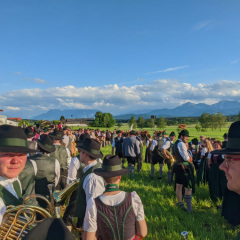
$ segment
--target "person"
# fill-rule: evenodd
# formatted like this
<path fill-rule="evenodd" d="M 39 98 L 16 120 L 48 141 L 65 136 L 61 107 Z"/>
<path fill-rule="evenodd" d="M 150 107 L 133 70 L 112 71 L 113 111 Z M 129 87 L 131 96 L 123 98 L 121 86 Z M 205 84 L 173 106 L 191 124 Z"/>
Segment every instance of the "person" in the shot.
<path fill-rule="evenodd" d="M 51 157 L 58 160 L 60 164 L 60 177 L 58 185 L 56 187 L 57 190 L 61 190 L 65 188 L 67 183 L 68 170 L 71 160 L 71 154 L 68 148 L 61 144 L 62 137 L 62 133 L 59 130 L 55 129 L 53 133 L 49 134 L 53 141 L 53 146 L 55 147 L 55 151 L 54 151 L 50 153 L 50 157 Z"/>
<path fill-rule="evenodd" d="M 222 148 L 226 148 L 228 139 L 228 134 L 226 133 L 225 132 L 223 136 L 224 140 L 222 143 Z"/>
<path fill-rule="evenodd" d="M 135 164 L 138 160 L 138 156 L 139 158 L 141 153 L 140 151 L 139 142 L 136 138 L 135 136 L 135 132 L 136 131 L 132 130 L 130 132 L 130 137 L 125 138 L 123 141 L 123 157 L 126 157 L 128 162 L 128 168 L 129 168 L 131 173 L 131 177 L 134 177 L 135 168 Z"/>
<path fill-rule="evenodd" d="M 153 142 L 153 141 L 150 134 L 148 134 L 147 137 L 146 147 L 145 158 L 145 162 L 147 163 L 151 163 L 151 158 L 152 158 L 150 149 Z"/>
<path fill-rule="evenodd" d="M 228 139 L 227 144 L 225 149 L 214 150 L 211 154 L 219 154 L 224 155 L 224 160 L 220 166 L 219 165 L 220 170 L 224 171 L 226 176 L 227 182 L 227 188 L 224 194 L 222 208 L 222 214 L 227 221 L 232 225 L 236 225 L 240 224 L 240 173 L 239 175 L 240 169 L 240 121 L 235 121 L 237 122 L 232 123 L 229 129 L 228 134 Z M 237 238 L 240 239 L 240 233 Z"/>
<path fill-rule="evenodd" d="M 192 162 L 192 158 L 188 153 L 187 147 L 186 144 L 188 141 L 189 137 L 189 133 L 187 130 L 183 130 L 179 133 L 179 137 L 178 140 L 174 143 L 173 148 L 173 154 L 175 161 L 175 163 L 173 167 L 173 171 L 175 174 L 176 192 L 177 202 L 178 200 L 177 206 L 178 206 L 184 210 L 186 210 L 184 206 L 182 192 L 183 192 L 183 188 L 184 186 L 185 193 L 184 198 L 186 202 L 187 206 L 187 212 L 192 212 L 193 211 L 192 206 L 192 190 L 194 187 L 194 178 Z"/>
<path fill-rule="evenodd" d="M 143 156 L 143 142 L 139 131 L 136 135 L 136 138 L 139 142 L 140 154 L 137 159 L 137 168 L 138 172 L 140 172 L 142 168 Z"/>
<path fill-rule="evenodd" d="M 35 186 L 35 191 L 36 193 L 48 198 L 49 200 L 50 193 L 48 188 L 48 184 L 51 184 L 56 187 L 58 184 L 60 177 L 60 164 L 58 160 L 54 158 L 49 156 L 50 153 L 55 151 L 55 146 L 53 146 L 53 142 L 50 136 L 49 135 L 45 135 L 41 140 L 37 140 L 38 146 L 40 152 L 30 157 L 30 160 L 34 160 L 37 166 L 37 170 Z M 38 199 L 39 205 L 44 208 L 46 208 L 46 203 L 40 199 Z"/>
<path fill-rule="evenodd" d="M 78 219 L 77 224 L 78 229 L 83 226 L 84 218 L 86 209 L 87 201 L 92 197 L 94 198 L 98 196 L 103 193 L 105 189 L 103 179 L 99 176 L 93 173 L 94 170 L 101 167 L 101 164 L 97 160 L 97 158 L 101 158 L 104 156 L 100 150 L 100 144 L 97 140 L 90 138 L 85 138 L 82 144 L 78 147 L 80 151 L 79 153 L 80 157 L 80 161 L 87 166 L 83 169 L 84 174 L 81 177 L 78 189 L 76 201 L 76 208 L 75 215 Z"/>
<path fill-rule="evenodd" d="M 213 148 L 211 143 L 208 139 L 204 139 L 202 142 L 202 149 L 201 153 L 200 158 L 198 161 L 197 179 L 197 183 L 198 187 L 199 185 L 202 181 L 205 185 L 208 181 L 208 170 L 209 172 L 208 163 L 208 158 L 207 160 L 208 155 L 212 150 L 213 152 Z"/>
<path fill-rule="evenodd" d="M 122 167 L 124 168 L 125 159 L 123 157 L 123 140 L 122 133 L 119 129 L 117 132 L 117 137 L 114 138 L 112 144 L 112 155 L 114 155 L 114 149 L 115 151 L 115 155 L 118 155 L 121 160 L 122 158 Z"/>
<path fill-rule="evenodd" d="M 67 133 L 68 132 L 68 128 L 65 126 L 63 129 L 63 136 L 62 140 L 63 144 L 67 147 L 69 146 L 70 138 Z"/>
<path fill-rule="evenodd" d="M 224 160 L 224 156 L 221 154 L 211 154 L 214 152 L 210 152 L 208 156 L 209 176 L 208 175 L 209 191 L 211 200 L 215 203 L 217 202 L 218 198 L 222 200 L 224 193 L 227 186 L 227 180 L 224 172 L 219 169 L 219 167 L 222 163 Z M 215 141 L 213 145 L 214 150 L 218 150 L 221 149 L 222 143 L 219 141 Z"/>
<path fill-rule="evenodd" d="M 1 125 L 0 128 L 0 224 L 2 221 L 2 219 L 7 206 L 12 205 L 16 206 L 22 204 L 22 200 L 21 183 L 18 178 L 19 174 L 21 173 L 25 166 L 27 159 L 27 154 L 36 151 L 29 148 L 28 145 L 26 136 L 22 128 L 8 125 Z"/>
<path fill-rule="evenodd" d="M 103 177 L 106 183 L 105 191 L 101 195 L 96 198 L 90 198 L 87 203 L 87 208 L 85 216 L 83 240 L 98 239 L 106 240 L 113 239 L 113 235 L 117 237 L 114 239 L 138 239 L 138 237 L 145 237 L 147 234 L 147 225 L 145 219 L 143 204 L 139 196 L 135 191 L 130 193 L 122 191 L 118 188 L 121 180 L 121 175 L 128 174 L 129 170 L 121 168 L 121 159 L 116 155 L 106 155 L 103 161 L 102 168 L 94 170 L 94 173 L 99 176 Z"/>
<path fill-rule="evenodd" d="M 168 184 L 171 184 L 172 182 L 172 171 L 171 167 L 172 165 L 171 158 L 167 153 L 167 151 L 172 154 L 172 150 L 173 142 L 174 141 L 176 137 L 175 132 L 171 132 L 169 136 L 169 138 L 167 138 L 163 145 L 161 149 L 162 152 L 165 157 L 165 161 L 167 165 L 168 168 L 167 179 Z M 161 176 L 163 170 L 160 166 Z"/>
<path fill-rule="evenodd" d="M 32 127 L 27 127 L 24 132 L 25 132 L 27 138 L 28 146 L 30 149 L 37 150 L 37 145 L 36 141 L 33 141 L 34 136 L 35 138 L 35 133 L 32 129 Z M 30 156 L 34 154 L 35 153 L 28 153 L 28 156 Z"/>

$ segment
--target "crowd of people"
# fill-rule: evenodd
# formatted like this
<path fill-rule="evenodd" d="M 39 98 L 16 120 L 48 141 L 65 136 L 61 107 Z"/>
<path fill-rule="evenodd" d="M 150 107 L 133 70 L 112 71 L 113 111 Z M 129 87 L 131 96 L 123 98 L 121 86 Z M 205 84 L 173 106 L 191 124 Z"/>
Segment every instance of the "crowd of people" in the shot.
<path fill-rule="evenodd" d="M 26 239 L 51 239 L 46 236 L 57 234 L 56 239 L 74 239 L 70 232 L 72 231 L 73 217 L 77 218 L 76 228 L 83 231 L 81 239 L 130 239 L 141 239 L 147 235 L 147 225 L 145 220 L 144 209 L 141 199 L 135 191 L 128 193 L 120 190 L 121 176 L 127 174 L 134 179 L 136 164 L 138 173 L 142 172 L 143 155 L 143 148 L 146 144 L 145 162 L 151 165 L 150 178 L 155 179 L 155 167 L 159 166 L 158 180 L 162 181 L 164 163 L 167 167 L 167 183 L 174 186 L 177 200 L 177 206 L 186 212 L 192 212 L 192 195 L 195 191 L 195 185 L 208 184 L 210 196 L 216 207 L 221 208 L 223 216 L 233 225 L 240 224 L 239 216 L 228 214 L 234 212 L 240 213 L 239 194 L 240 190 L 238 166 L 240 158 L 239 142 L 240 134 L 240 122 L 235 122 L 230 126 L 229 133 L 224 133 L 224 142 L 204 136 L 190 139 L 189 133 L 185 128 L 178 133 L 172 132 L 168 135 L 167 131 L 155 131 L 152 135 L 146 131 L 129 131 L 113 130 L 102 131 L 98 129 L 81 129 L 74 131 L 61 125 L 56 126 L 44 127 L 37 129 L 32 126 L 15 127 L 6 125 L 0 126 L 0 224 L 4 218 L 4 214 L 8 206 L 12 205 L 16 206 L 22 204 L 24 197 L 37 193 L 51 200 L 51 188 L 61 191 L 65 189 L 69 184 L 74 183 L 79 179 L 78 188 L 72 192 L 68 203 L 64 209 L 62 220 L 52 218 L 42 222 L 35 227 L 27 234 Z M 26 204 L 47 208 L 47 204 L 41 199 L 30 198 Z M 107 145 L 111 145 L 111 153 L 104 157 L 100 149 Z M 223 205 L 218 205 L 218 199 L 223 199 Z M 39 232 L 44 232 L 43 238 L 39 238 Z M 183 201 L 185 200 L 186 208 Z"/>

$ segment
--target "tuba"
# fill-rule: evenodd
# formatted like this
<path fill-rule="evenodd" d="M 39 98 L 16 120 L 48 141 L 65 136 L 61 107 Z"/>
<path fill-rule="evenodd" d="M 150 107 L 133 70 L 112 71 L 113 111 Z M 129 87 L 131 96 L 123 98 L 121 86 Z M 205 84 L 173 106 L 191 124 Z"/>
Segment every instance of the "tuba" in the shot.
<path fill-rule="evenodd" d="M 171 165 L 175 162 L 173 161 L 175 161 L 173 156 L 170 151 L 166 150 L 164 151 L 166 151 L 166 155 L 170 157 L 170 160 L 169 158 Z M 158 148 L 158 153 L 165 161 L 166 158 L 164 154 L 161 149 Z"/>
<path fill-rule="evenodd" d="M 1 225 L 0 226 L 0 239 L 5 240 L 19 240 L 23 238 L 27 233 L 39 223 L 47 218 L 51 218 L 53 210 L 51 205 L 49 201 L 43 196 L 37 194 L 33 194 L 25 198 L 22 205 L 16 206 L 8 206 L 4 214 Z M 48 211 L 43 208 L 37 206 L 25 205 L 25 202 L 30 198 L 39 198 L 47 202 L 49 211 Z M 40 216 L 41 220 L 37 220 L 37 213 L 38 215 L 38 219 Z"/>

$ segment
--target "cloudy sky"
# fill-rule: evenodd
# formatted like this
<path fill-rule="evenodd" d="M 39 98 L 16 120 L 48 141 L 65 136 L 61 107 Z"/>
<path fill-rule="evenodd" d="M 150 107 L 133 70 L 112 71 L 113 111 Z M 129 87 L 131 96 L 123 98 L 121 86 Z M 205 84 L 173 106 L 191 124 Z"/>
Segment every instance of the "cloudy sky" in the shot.
<path fill-rule="evenodd" d="M 87 109 L 92 108 L 110 112 L 114 114 L 123 113 L 144 109 L 172 108 L 187 102 L 212 104 L 222 100 L 240 100 L 240 0 L 215 0 L 210 1 L 174 0 L 170 1 L 148 0 L 96 0 L 90 1 L 68 0 L 16 0 L 6 1 L 0 0 L 0 80 L 1 84 L 0 93 L 0 105 L 6 116 L 29 118 L 52 109 L 83 108 Z"/>

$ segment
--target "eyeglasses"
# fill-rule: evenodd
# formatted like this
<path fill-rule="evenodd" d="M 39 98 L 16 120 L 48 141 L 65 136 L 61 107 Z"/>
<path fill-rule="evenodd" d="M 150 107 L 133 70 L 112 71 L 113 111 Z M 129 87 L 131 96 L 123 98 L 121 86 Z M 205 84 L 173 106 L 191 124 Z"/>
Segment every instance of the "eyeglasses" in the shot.
<path fill-rule="evenodd" d="M 232 165 L 231 164 L 235 161 L 240 161 L 240 158 L 235 157 L 237 158 L 231 157 L 227 157 L 225 154 L 224 160 L 225 158 L 225 163 L 227 168 L 230 168 L 228 167 Z"/>

